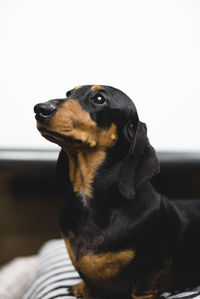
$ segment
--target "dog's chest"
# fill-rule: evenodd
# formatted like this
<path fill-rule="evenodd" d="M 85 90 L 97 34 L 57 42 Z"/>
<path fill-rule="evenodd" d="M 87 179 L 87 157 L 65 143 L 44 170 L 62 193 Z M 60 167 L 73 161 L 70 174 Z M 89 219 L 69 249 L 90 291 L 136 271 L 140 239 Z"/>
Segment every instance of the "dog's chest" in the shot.
<path fill-rule="evenodd" d="M 78 253 L 76 248 L 74 248 L 74 244 L 68 239 L 64 239 L 68 250 L 69 255 L 74 266 L 79 273 L 93 283 L 98 284 L 113 278 L 117 277 L 124 268 L 134 259 L 135 253 L 133 250 L 124 250 L 117 252 L 108 252 L 100 253 L 96 254 L 94 250 L 84 248 L 84 251 L 80 250 Z"/>

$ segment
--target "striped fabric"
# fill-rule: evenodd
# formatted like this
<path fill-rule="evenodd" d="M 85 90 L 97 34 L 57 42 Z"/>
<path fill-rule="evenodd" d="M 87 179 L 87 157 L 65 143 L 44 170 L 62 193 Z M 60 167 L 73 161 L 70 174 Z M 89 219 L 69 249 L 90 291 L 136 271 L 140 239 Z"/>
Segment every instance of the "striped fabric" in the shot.
<path fill-rule="evenodd" d="M 69 257 L 63 240 L 51 240 L 46 243 L 41 249 L 39 253 L 39 263 L 35 278 L 27 293 L 24 295 L 23 299 L 64 299 L 71 299 L 76 298 L 68 295 L 68 287 L 72 286 L 76 284 L 81 280 L 79 276 L 72 265 Z M 190 298 L 200 299 L 200 287 L 193 290 L 181 293 L 174 294 L 166 293 L 168 292 L 162 294 L 159 299 L 192 299 Z"/>
<path fill-rule="evenodd" d="M 35 279 L 32 284 L 28 291 L 22 299 L 51 299 L 56 298 L 69 299 L 76 298 L 68 295 L 68 287 L 77 284 L 80 280 L 79 276 L 75 270 L 71 262 L 69 257 L 63 240 L 53 240 L 47 242 L 41 249 L 39 253 L 39 257 L 40 261 L 37 270 Z"/>

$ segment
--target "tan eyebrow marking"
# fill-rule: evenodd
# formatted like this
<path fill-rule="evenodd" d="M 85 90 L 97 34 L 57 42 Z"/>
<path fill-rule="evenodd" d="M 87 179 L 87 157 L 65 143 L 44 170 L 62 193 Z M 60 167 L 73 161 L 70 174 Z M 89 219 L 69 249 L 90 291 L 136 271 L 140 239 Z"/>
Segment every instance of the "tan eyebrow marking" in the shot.
<path fill-rule="evenodd" d="M 100 90 L 104 90 L 105 89 L 101 86 L 99 85 L 95 85 L 91 87 L 91 90 L 96 91 Z"/>
<path fill-rule="evenodd" d="M 82 86 L 83 85 L 79 85 L 74 88 L 76 90 L 81 88 Z"/>

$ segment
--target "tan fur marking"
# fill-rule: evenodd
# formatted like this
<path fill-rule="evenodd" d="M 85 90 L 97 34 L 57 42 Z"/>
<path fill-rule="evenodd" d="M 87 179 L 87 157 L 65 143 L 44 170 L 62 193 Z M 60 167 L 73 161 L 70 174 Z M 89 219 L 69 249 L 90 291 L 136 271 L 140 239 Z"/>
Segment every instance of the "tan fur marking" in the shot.
<path fill-rule="evenodd" d="M 98 85 L 95 85 L 91 87 L 91 90 L 96 91 L 100 91 L 105 89 L 103 87 Z"/>
<path fill-rule="evenodd" d="M 75 156 L 69 152 L 68 151 L 70 175 L 70 179 L 73 185 L 74 192 L 81 193 L 79 194 L 84 194 L 90 198 L 91 196 L 92 198 L 92 189 L 91 185 L 92 185 L 96 170 L 100 164 L 104 161 L 106 155 L 104 151 L 97 151 L 86 153 L 79 151 Z"/>
<path fill-rule="evenodd" d="M 94 255 L 96 254 L 89 253 L 89 254 L 82 257 L 78 262 L 78 267 L 83 274 L 88 278 L 93 281 L 95 281 L 99 282 L 103 280 L 103 281 L 116 276 L 119 274 L 120 270 L 133 260 L 134 256 L 135 256 L 135 252 L 131 250 L 123 250 L 125 251 L 117 252 L 118 253 L 112 252 L 105 253 Z"/>
<path fill-rule="evenodd" d="M 91 118 L 88 112 L 82 108 L 77 100 L 72 99 L 63 103 L 59 106 L 55 115 L 43 124 L 46 128 L 62 135 L 58 136 L 44 135 L 47 139 L 60 145 L 66 152 L 69 158 L 70 178 L 73 185 L 74 192 L 84 195 L 91 199 L 92 195 L 92 185 L 97 169 L 104 162 L 106 155 L 106 150 L 113 147 L 117 140 L 117 129 L 115 123 L 108 129 L 99 128 L 95 122 Z M 81 140 L 83 144 L 72 143 L 64 137 L 69 137 L 73 140 Z"/>
<path fill-rule="evenodd" d="M 71 137 L 73 139 L 77 139 L 82 141 L 84 145 L 91 147 L 96 147 L 104 149 L 113 147 L 115 145 L 117 138 L 117 132 L 116 125 L 113 123 L 109 130 L 105 129 L 99 128 L 95 122 L 91 118 L 88 112 L 83 109 L 80 105 L 77 100 L 71 99 L 59 106 L 57 111 L 55 115 L 51 118 L 47 124 L 47 126 L 50 126 L 54 132 L 57 132 L 67 137 Z M 75 148 L 73 144 L 73 149 Z"/>
<path fill-rule="evenodd" d="M 111 252 L 98 254 L 94 254 L 91 252 L 77 260 L 75 256 L 69 240 L 64 238 L 69 255 L 73 264 L 77 271 L 79 271 L 91 280 L 100 281 L 105 280 L 109 278 L 112 278 L 118 274 L 119 274 L 121 268 L 125 267 L 129 263 L 133 260 L 135 256 L 135 252 L 132 250 L 126 250 L 118 252 Z"/>
<path fill-rule="evenodd" d="M 82 86 L 83 85 L 79 85 L 74 88 L 76 90 L 81 88 Z"/>
<path fill-rule="evenodd" d="M 85 298 L 83 299 L 92 299 L 92 297 L 91 296 L 88 288 L 82 280 L 81 282 L 76 285 L 72 287 L 73 291 L 74 294 L 76 298 L 81 295 Z"/>
<path fill-rule="evenodd" d="M 70 241 L 63 236 L 71 259 L 73 264 L 76 269 L 80 274 L 84 275 L 85 279 L 95 285 L 102 290 L 107 291 L 117 291 L 121 281 L 120 275 L 120 271 L 125 267 L 133 260 L 135 256 L 135 252 L 132 250 L 126 250 L 118 252 L 111 252 L 99 254 L 94 255 L 91 251 L 88 254 L 81 257 L 76 257 L 71 246 Z M 82 284 L 75 286 L 74 290 L 76 294 L 83 294 L 86 296 L 83 298 L 90 298 L 90 291 Z"/>

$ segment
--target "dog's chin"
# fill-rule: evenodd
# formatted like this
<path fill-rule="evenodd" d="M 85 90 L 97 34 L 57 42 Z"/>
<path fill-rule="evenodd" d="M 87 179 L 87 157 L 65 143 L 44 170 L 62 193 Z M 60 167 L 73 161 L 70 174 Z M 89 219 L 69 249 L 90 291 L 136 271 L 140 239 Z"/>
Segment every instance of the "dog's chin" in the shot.
<path fill-rule="evenodd" d="M 63 134 L 53 131 L 50 130 L 40 126 L 38 126 L 38 129 L 43 137 L 52 142 L 57 144 L 62 147 L 69 147 L 70 149 L 73 148 L 75 149 L 78 148 L 80 149 L 83 144 L 82 140 L 72 138 L 71 136 L 67 136 Z"/>

